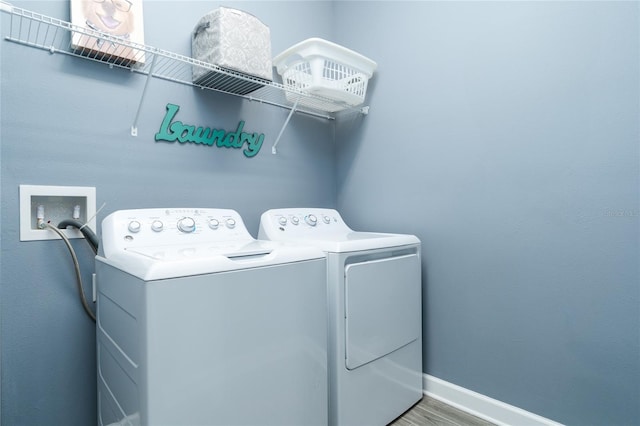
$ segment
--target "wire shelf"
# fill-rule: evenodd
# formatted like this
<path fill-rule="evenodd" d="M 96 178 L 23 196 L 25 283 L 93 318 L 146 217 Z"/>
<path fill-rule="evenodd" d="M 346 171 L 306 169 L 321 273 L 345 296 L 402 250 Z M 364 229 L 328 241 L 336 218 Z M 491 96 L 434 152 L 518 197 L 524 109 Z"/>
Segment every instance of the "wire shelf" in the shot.
<path fill-rule="evenodd" d="M 13 6 L 8 2 L 0 1 L 0 11 L 10 14 L 10 21 L 8 25 L 2 25 L 6 40 L 53 53 L 61 53 L 107 64 L 111 68 L 115 67 L 128 69 L 134 72 L 152 77 L 237 96 L 290 110 L 331 120 L 335 118 L 333 112 L 354 108 L 346 104 L 287 88 L 282 84 L 253 77 L 175 53 L 145 45 L 135 43 L 106 33 L 75 25 L 65 21 Z M 83 38 L 99 39 L 103 47 L 98 51 L 83 47 L 77 42 Z M 193 83 L 192 73 L 195 66 L 207 70 L 206 76 Z M 136 116 L 132 130 L 133 135 L 137 120 Z M 145 98 L 143 93 L 140 106 Z"/>

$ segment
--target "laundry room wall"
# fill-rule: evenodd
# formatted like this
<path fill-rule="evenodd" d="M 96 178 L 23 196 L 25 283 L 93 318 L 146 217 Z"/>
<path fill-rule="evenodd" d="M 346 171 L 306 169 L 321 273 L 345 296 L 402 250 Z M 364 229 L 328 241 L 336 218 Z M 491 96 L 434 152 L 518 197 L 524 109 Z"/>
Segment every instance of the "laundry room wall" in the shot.
<path fill-rule="evenodd" d="M 424 370 L 428 375 L 559 422 L 576 425 L 639 425 L 640 376 L 639 177 L 640 33 L 639 2 L 337 2 L 335 8 L 337 41 L 375 59 L 380 64 L 369 90 L 369 116 L 343 118 L 337 126 L 338 209 L 355 229 L 417 234 L 423 242 Z"/>
<path fill-rule="evenodd" d="M 151 79 L 140 113 L 137 138 L 129 135 L 146 81 L 145 76 L 82 59 L 23 46 L 3 40 L 9 24 L 9 16 L 2 12 L 0 128 L 1 202 L 0 218 L 1 236 L 0 292 L 1 324 L 1 424 L 9 426 L 66 425 L 88 426 L 96 422 L 95 326 L 84 313 L 75 290 L 73 264 L 61 240 L 19 242 L 19 184 L 95 187 L 97 195 L 98 223 L 109 213 L 121 209 L 156 207 L 207 207 L 236 209 L 243 217 L 250 232 L 256 236 L 260 213 L 269 208 L 305 205 L 335 207 L 334 123 L 323 119 L 295 114 L 282 136 L 275 156 L 270 149 L 288 114 L 287 110 L 159 79 Z M 331 2 L 152 1 L 143 1 L 145 44 L 187 56 L 191 55 L 190 34 L 200 17 L 222 4 L 252 13 L 270 27 L 273 55 L 300 41 L 313 36 L 329 38 L 332 30 Z M 180 106 L 178 119 L 188 124 L 233 130 L 244 119 L 245 129 L 266 134 L 265 143 L 256 157 L 246 158 L 240 150 L 153 141 L 169 102 Z M 69 21 L 69 1 L 13 1 L 12 5 Z M 92 253 L 84 241 L 74 240 L 87 293 L 91 294 Z"/>

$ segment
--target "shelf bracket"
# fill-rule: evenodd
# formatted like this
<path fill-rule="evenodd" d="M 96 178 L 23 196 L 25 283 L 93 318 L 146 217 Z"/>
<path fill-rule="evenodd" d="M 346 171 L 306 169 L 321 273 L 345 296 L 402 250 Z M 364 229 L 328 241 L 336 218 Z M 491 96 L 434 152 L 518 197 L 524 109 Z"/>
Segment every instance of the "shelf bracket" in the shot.
<path fill-rule="evenodd" d="M 141 111 L 143 103 L 145 98 L 149 83 L 152 77 L 157 60 L 158 55 L 154 54 L 147 77 L 143 90 L 138 108 L 135 116 L 134 121 L 131 127 L 131 136 L 137 137 L 137 125 Z"/>
<path fill-rule="evenodd" d="M 277 154 L 277 150 L 276 148 L 284 131 L 297 107 L 297 106 L 300 99 L 299 97 L 295 102 L 290 111 L 276 139 L 272 147 L 272 154 Z"/>

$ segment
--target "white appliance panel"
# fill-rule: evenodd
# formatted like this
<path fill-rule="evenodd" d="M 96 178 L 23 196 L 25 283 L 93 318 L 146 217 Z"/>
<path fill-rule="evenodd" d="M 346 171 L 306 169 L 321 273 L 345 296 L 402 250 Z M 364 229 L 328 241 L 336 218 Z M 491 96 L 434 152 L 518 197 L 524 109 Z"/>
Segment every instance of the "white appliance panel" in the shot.
<path fill-rule="evenodd" d="M 345 270 L 345 301 L 346 367 L 351 370 L 384 356 L 420 338 L 421 330 L 420 306 L 421 302 L 420 262 L 417 254 L 414 254 L 346 265 Z"/>

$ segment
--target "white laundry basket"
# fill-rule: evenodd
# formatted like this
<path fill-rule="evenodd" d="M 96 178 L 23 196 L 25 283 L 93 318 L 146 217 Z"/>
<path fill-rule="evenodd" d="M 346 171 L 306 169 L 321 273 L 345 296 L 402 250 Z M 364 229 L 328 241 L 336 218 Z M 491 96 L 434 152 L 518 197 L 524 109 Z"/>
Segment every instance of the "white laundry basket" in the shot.
<path fill-rule="evenodd" d="M 299 99 L 299 104 L 317 108 L 316 102 L 312 99 L 299 96 L 296 92 L 319 96 L 333 102 L 323 103 L 323 109 L 333 112 L 357 106 L 363 103 L 365 98 L 368 82 L 377 66 L 376 62 L 358 53 L 339 45 L 320 38 L 310 38 L 293 46 L 276 56 L 273 61 L 278 73 L 282 76 L 288 102 L 294 102 Z"/>

